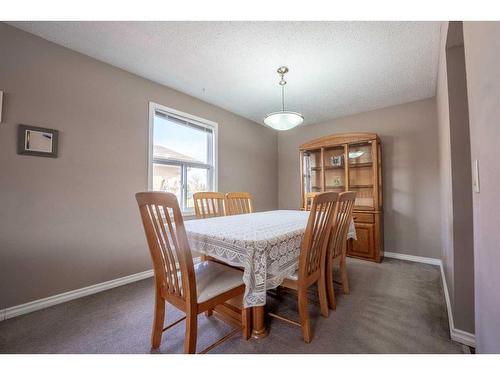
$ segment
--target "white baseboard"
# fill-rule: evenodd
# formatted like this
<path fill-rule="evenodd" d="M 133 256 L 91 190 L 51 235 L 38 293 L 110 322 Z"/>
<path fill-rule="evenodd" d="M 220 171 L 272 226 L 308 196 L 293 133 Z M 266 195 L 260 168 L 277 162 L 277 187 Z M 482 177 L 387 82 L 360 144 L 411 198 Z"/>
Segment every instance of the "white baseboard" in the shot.
<path fill-rule="evenodd" d="M 450 336 L 452 340 L 472 347 L 476 347 L 475 335 L 471 333 L 455 328 L 454 323 L 451 305 L 451 302 L 448 290 L 443 264 L 441 259 L 436 258 L 422 257 L 398 253 L 384 252 L 384 256 L 388 258 L 392 258 L 416 262 L 435 265 L 439 266 L 441 274 L 445 298 L 447 308 L 450 331 Z"/>
<path fill-rule="evenodd" d="M 476 348 L 476 344 L 475 335 L 471 333 L 455 328 L 451 329 L 450 328 L 451 334 L 451 338 L 452 340 L 466 345 L 472 347 Z"/>
<path fill-rule="evenodd" d="M 70 291 L 34 301 L 0 310 L 0 321 L 8 319 L 17 316 L 25 314 L 69 301 L 117 287 L 137 281 L 148 278 L 153 276 L 153 270 L 149 270 L 139 273 L 104 282 L 72 291 Z"/>
<path fill-rule="evenodd" d="M 464 331 L 459 329 L 454 326 L 454 322 L 451 305 L 451 301 L 448 290 L 444 269 L 442 262 L 440 264 L 440 269 L 443 282 L 443 286 L 448 313 L 449 324 L 450 328 L 450 335 L 452 340 L 456 341 L 461 343 L 472 347 L 476 347 L 475 336 L 474 334 Z"/>
<path fill-rule="evenodd" d="M 404 260 L 416 262 L 421 263 L 436 265 L 441 265 L 442 263 L 441 259 L 436 258 L 424 257 L 410 255 L 406 254 L 389 252 L 384 252 L 384 257 L 385 257 Z"/>

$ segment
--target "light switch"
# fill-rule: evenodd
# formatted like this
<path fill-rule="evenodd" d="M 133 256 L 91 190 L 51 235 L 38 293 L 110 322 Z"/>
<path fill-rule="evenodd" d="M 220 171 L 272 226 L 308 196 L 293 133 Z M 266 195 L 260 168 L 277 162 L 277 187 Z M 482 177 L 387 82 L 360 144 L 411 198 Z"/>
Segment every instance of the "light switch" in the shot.
<path fill-rule="evenodd" d="M 3 91 L 0 90 L 0 123 L 2 122 L 2 118 L 3 96 Z"/>
<path fill-rule="evenodd" d="M 473 169 L 473 188 L 475 193 L 479 193 L 480 191 L 480 187 L 479 168 L 479 160 L 474 160 Z"/>

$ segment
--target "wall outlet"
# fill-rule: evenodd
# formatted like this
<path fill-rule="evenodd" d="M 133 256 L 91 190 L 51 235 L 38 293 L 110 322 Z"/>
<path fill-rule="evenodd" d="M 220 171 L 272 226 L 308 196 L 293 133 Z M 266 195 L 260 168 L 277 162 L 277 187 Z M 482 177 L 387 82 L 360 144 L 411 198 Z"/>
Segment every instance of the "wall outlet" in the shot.
<path fill-rule="evenodd" d="M 479 193 L 480 191 L 480 186 L 479 167 L 479 160 L 474 160 L 473 169 L 473 189 L 475 193 Z"/>

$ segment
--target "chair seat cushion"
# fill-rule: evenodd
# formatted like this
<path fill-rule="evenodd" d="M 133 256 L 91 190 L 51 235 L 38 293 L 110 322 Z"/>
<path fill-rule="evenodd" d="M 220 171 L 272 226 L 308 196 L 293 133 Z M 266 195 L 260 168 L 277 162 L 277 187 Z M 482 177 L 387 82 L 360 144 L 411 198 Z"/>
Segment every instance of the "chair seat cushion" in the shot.
<path fill-rule="evenodd" d="M 216 262 L 210 261 L 206 261 L 198 263 L 194 266 L 195 272 L 197 291 L 197 302 L 202 303 L 221 294 L 239 286 L 243 285 L 243 272 Z"/>
<path fill-rule="evenodd" d="M 294 281 L 298 281 L 298 270 L 297 269 L 294 273 L 286 278 Z"/>

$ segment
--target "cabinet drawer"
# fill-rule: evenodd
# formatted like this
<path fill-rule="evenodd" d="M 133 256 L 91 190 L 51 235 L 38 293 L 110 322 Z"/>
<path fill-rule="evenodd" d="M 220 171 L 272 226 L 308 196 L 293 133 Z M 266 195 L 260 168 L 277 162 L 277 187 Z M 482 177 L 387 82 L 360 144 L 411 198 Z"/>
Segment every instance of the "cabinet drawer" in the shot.
<path fill-rule="evenodd" d="M 375 219 L 373 214 L 359 213 L 354 212 L 353 214 L 353 218 L 356 223 L 374 223 L 375 221 Z"/>

